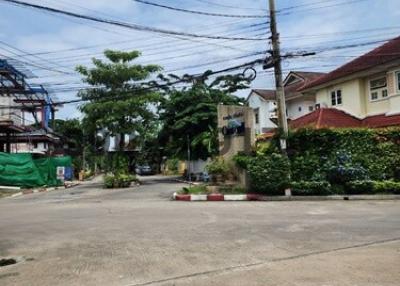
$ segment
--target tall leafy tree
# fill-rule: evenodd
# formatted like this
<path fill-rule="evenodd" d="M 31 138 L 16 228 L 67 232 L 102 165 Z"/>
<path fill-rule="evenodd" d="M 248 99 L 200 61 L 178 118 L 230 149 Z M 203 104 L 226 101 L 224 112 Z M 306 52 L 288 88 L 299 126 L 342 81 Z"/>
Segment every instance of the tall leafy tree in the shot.
<path fill-rule="evenodd" d="M 93 87 L 80 92 L 79 96 L 89 102 L 80 107 L 85 116 L 85 121 L 95 125 L 95 129 L 102 129 L 107 131 L 109 135 L 114 136 L 120 135 L 120 141 L 119 150 L 123 150 L 125 144 L 124 139 L 124 134 L 143 134 L 154 118 L 154 114 L 151 105 L 159 101 L 159 94 L 145 87 L 143 82 L 149 79 L 155 73 L 162 69 L 156 65 L 144 65 L 132 63 L 141 55 L 138 51 L 126 52 L 107 50 L 104 53 L 107 60 L 93 59 L 93 67 L 78 66 L 77 71 L 81 73 L 84 77 L 83 81 L 91 85 Z"/>
<path fill-rule="evenodd" d="M 164 100 L 160 106 L 160 118 L 163 123 L 163 127 L 161 135 L 169 156 L 175 156 L 182 159 L 187 158 L 187 147 L 190 143 L 192 159 L 204 159 L 218 154 L 217 104 L 234 105 L 243 104 L 243 100 L 231 94 L 239 89 L 248 88 L 247 83 L 250 81 L 240 75 L 231 75 L 219 77 L 212 81 L 208 79 L 207 71 L 201 78 L 187 78 L 186 82 L 191 83 L 191 87 L 180 90 L 176 89 L 170 89 L 166 91 Z M 176 76 L 169 76 L 176 79 Z"/>

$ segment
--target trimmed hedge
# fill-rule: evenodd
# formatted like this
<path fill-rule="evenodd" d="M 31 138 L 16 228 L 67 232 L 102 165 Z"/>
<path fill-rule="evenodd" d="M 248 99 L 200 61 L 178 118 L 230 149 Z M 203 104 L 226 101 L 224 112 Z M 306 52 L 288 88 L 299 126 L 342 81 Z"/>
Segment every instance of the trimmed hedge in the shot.
<path fill-rule="evenodd" d="M 333 195 L 336 193 L 334 193 L 330 183 L 325 181 L 321 182 L 313 181 L 308 182 L 302 181 L 298 182 L 293 182 L 291 183 L 292 195 L 295 196 L 320 196 Z"/>
<path fill-rule="evenodd" d="M 284 195 L 284 190 L 290 186 L 290 165 L 287 157 L 280 154 L 274 153 L 268 156 L 254 157 L 249 162 L 247 167 L 250 178 L 252 192 L 260 193 L 266 195 Z"/>
<path fill-rule="evenodd" d="M 369 181 L 355 181 L 347 183 L 345 187 L 346 194 L 354 195 L 363 194 L 383 194 L 387 193 L 392 194 L 400 194 L 400 182 L 388 181 L 373 181 L 367 180 Z"/>
<path fill-rule="evenodd" d="M 337 183 L 344 184 L 349 181 L 360 180 L 374 180 L 378 181 L 394 179 L 400 181 L 400 128 L 376 129 L 358 129 L 303 129 L 290 133 L 288 140 L 288 152 L 291 163 L 293 180 L 298 181 L 326 180 L 332 168 L 336 169 L 338 177 L 331 179 L 331 183 Z M 332 180 L 338 179 L 339 182 L 332 182 Z M 345 180 L 340 183 L 342 177 Z"/>
<path fill-rule="evenodd" d="M 252 157 L 241 154 L 236 155 L 233 159 L 238 166 L 248 171 L 251 183 L 251 191 L 269 195 L 284 195 L 284 190 L 291 184 L 295 194 L 304 195 L 337 194 L 363 194 L 386 193 L 400 194 L 400 189 L 398 185 L 400 181 L 400 128 L 374 129 L 301 129 L 290 133 L 288 139 L 288 159 L 280 154 L 278 150 L 279 142 L 276 136 L 269 144 L 265 144 L 256 151 Z"/>

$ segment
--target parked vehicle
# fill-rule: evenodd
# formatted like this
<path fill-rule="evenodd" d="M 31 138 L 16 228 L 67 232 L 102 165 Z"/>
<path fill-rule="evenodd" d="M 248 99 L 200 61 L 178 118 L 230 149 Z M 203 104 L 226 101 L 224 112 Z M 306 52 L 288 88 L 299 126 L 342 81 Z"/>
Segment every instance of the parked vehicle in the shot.
<path fill-rule="evenodd" d="M 152 175 L 153 173 L 153 172 L 152 168 L 148 165 L 138 165 L 140 166 L 136 166 L 135 171 L 136 174 L 139 175 Z"/>

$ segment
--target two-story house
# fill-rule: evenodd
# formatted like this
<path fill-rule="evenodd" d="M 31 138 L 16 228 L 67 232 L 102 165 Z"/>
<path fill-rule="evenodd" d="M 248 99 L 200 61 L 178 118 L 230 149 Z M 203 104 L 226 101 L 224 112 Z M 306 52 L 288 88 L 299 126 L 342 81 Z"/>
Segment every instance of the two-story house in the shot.
<path fill-rule="evenodd" d="M 317 110 L 312 113 L 301 117 L 291 122 L 291 126 L 295 128 L 307 125 L 313 125 L 317 127 L 349 127 L 353 126 L 368 127 L 383 127 L 400 125 L 400 36 L 394 39 L 327 74 L 320 77 L 308 83 L 299 90 L 304 95 L 315 95 L 315 99 Z"/>
<path fill-rule="evenodd" d="M 311 82 L 326 74 L 314 72 L 291 71 L 287 76 L 284 82 L 287 116 L 289 120 L 294 120 L 311 112 L 315 109 L 316 98 L 315 93 L 303 93 L 299 91 Z M 256 135 L 266 133 L 276 128 L 277 109 L 276 94 L 275 90 L 261 89 L 253 89 L 247 99 L 247 104 L 254 110 Z"/>
<path fill-rule="evenodd" d="M 275 90 L 259 89 L 253 89 L 249 95 L 246 101 L 249 107 L 253 108 L 254 114 L 254 118 L 255 134 L 262 134 L 276 128 L 276 125 L 273 120 L 275 119 L 277 114 L 276 111 L 277 107 L 276 98 L 276 94 Z"/>
<path fill-rule="evenodd" d="M 287 116 L 289 120 L 294 120 L 311 112 L 314 111 L 316 102 L 316 94 L 311 92 L 307 93 L 302 93 L 301 90 L 306 86 L 315 80 L 326 74 L 323 73 L 313 72 L 291 71 L 287 76 L 284 81 L 284 85 L 285 95 L 286 104 Z"/>

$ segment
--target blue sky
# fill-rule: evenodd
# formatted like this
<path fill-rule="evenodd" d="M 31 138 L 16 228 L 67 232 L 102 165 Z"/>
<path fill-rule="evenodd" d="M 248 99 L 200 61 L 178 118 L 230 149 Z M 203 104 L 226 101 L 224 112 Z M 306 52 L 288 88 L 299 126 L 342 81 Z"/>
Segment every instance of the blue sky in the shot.
<path fill-rule="evenodd" d="M 16 58 L 30 64 L 26 66 L 37 76 L 29 82 L 46 84 L 52 89 L 59 100 L 73 99 L 76 95 L 76 90 L 84 85 L 80 80 L 80 76 L 74 72 L 74 67 L 79 64 L 90 65 L 92 56 L 101 58 L 103 49 L 139 50 L 142 52 L 141 63 L 153 63 L 162 65 L 166 72 L 172 71 L 177 74 L 202 72 L 206 69 L 221 69 L 255 59 L 261 56 L 250 56 L 237 60 L 233 59 L 269 49 L 268 41 L 236 41 L 199 39 L 189 40 L 153 33 L 139 32 L 43 12 L 11 5 L 0 0 L 0 57 Z M 278 27 L 282 37 L 282 52 L 312 51 L 316 49 L 356 43 L 384 40 L 400 35 L 400 2 L 396 0 L 324 0 L 302 0 L 298 1 L 276 0 L 278 9 L 293 7 L 282 12 L 278 18 Z M 248 27 L 254 24 L 262 23 L 266 19 L 242 19 L 202 16 L 167 10 L 142 4 L 131 0 L 112 1 L 108 0 L 23 0 L 26 2 L 48 6 L 77 13 L 177 31 L 181 31 L 201 34 L 252 37 L 267 37 L 268 26 Z M 193 10 L 230 14 L 263 14 L 267 6 L 267 0 L 150 0 L 156 3 Z M 378 44 L 361 47 L 324 52 L 313 57 L 291 59 L 282 63 L 285 74 L 290 70 L 319 71 L 329 71 L 378 45 Z M 258 67 L 258 76 L 251 87 L 258 88 L 273 88 L 274 82 L 271 71 L 263 71 Z M 58 118 L 71 118 L 80 116 L 76 104 L 69 104 L 59 110 Z M 195 68 L 193 66 L 215 62 L 224 61 Z M 249 90 L 239 92 L 238 96 L 246 96 Z M 222 7 L 231 6 L 240 8 Z"/>

